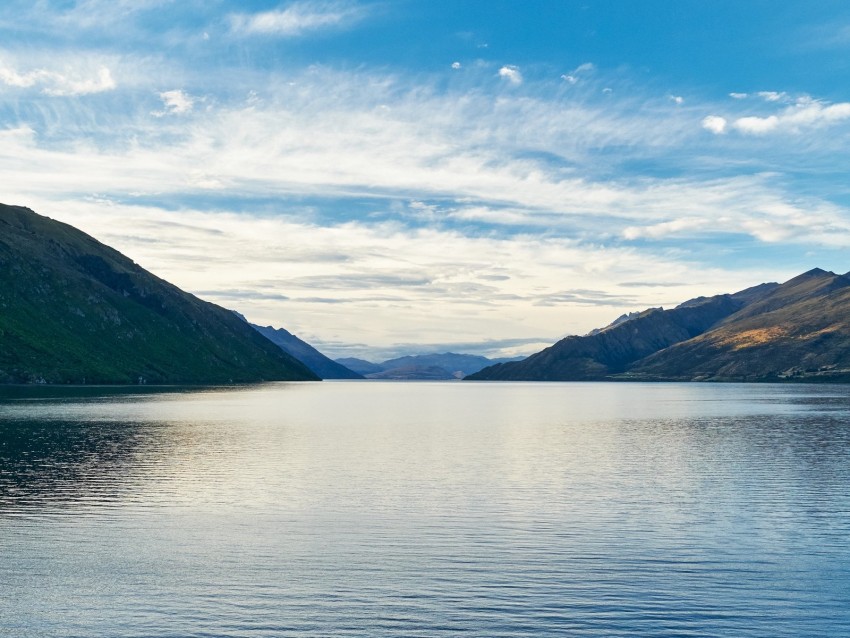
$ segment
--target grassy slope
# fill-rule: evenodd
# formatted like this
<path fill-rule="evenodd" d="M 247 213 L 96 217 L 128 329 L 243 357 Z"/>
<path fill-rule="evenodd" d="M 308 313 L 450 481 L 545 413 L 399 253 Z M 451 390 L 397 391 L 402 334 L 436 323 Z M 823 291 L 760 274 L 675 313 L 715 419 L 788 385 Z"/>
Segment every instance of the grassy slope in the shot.
<path fill-rule="evenodd" d="M 302 364 L 276 347 L 229 311 L 199 299 L 154 276 L 124 256 L 70 226 L 42 217 L 24 208 L 0 205 L 0 382 L 32 382 L 41 379 L 53 383 L 137 383 L 140 377 L 151 383 L 213 383 L 316 379 L 315 375 Z"/>

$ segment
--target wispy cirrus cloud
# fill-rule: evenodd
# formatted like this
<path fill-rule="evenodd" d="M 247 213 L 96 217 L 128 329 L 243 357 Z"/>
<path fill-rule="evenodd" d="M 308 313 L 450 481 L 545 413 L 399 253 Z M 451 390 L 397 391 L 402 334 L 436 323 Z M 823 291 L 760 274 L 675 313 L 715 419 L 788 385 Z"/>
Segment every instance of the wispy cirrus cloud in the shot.
<path fill-rule="evenodd" d="M 395 197 L 407 190 L 445 196 L 480 196 L 521 202 L 523 206 L 545 206 L 572 201 L 583 207 L 604 205 L 614 197 L 610 188 L 546 165 L 550 160 L 524 156 L 528 144 L 547 153 L 556 162 L 588 162 L 587 153 L 600 135 L 619 145 L 659 144 L 675 125 L 684 132 L 688 123 L 637 121 L 633 113 L 627 118 L 609 107 L 605 111 L 577 104 L 554 103 L 521 95 L 494 99 L 485 95 L 442 95 L 392 77 L 313 70 L 285 82 L 266 86 L 261 94 L 202 110 L 190 110 L 192 96 L 185 90 L 168 91 L 159 95 L 169 110 L 187 116 L 173 129 L 165 119 L 145 121 L 141 113 L 129 114 L 123 125 L 140 137 L 132 157 L 122 159 L 120 145 L 126 134 L 116 129 L 114 138 L 98 138 L 83 152 L 75 152 L 74 165 L 116 163 L 113 169 L 88 171 L 80 187 L 91 192 L 146 191 L 178 193 L 197 183 L 224 184 L 269 195 L 290 192 L 306 194 L 320 190 L 376 192 Z M 49 151 L 50 138 L 36 140 L 26 152 L 30 158 L 41 154 L 62 174 L 72 166 L 71 156 Z M 86 121 L 86 113 L 69 112 L 64 126 L 71 129 L 75 116 Z M 523 137 L 523 146 L 516 146 L 517 135 Z M 138 170 L 120 170 L 133 164 Z"/>
<path fill-rule="evenodd" d="M 239 13 L 230 15 L 229 20 L 232 32 L 243 35 L 261 35 L 285 37 L 297 37 L 308 33 L 331 28 L 336 29 L 347 27 L 364 18 L 368 12 L 365 7 L 351 2 L 335 1 L 303 0 L 275 10 L 256 13 Z"/>
<path fill-rule="evenodd" d="M 116 88 L 116 83 L 109 68 L 102 66 L 93 71 L 85 68 L 56 70 L 57 69 L 38 68 L 27 70 L 19 70 L 7 63 L 0 62 L 0 82 L 10 87 L 22 89 L 36 89 L 45 95 L 56 97 L 86 95 L 110 91 Z"/>
<path fill-rule="evenodd" d="M 781 102 L 789 100 L 789 96 L 786 92 L 768 91 L 760 91 L 755 94 L 759 97 L 768 102 Z"/>
<path fill-rule="evenodd" d="M 412 86 L 397 78 L 314 69 L 287 82 L 266 87 L 263 94 L 201 110 L 192 109 L 193 97 L 181 89 L 159 94 L 167 110 L 154 111 L 152 120 L 134 119 L 124 124 L 138 140 L 130 150 L 120 143 L 128 135 L 119 129 L 115 139 L 69 149 L 51 148 L 48 139 L 25 132 L 33 128 L 14 127 L 0 156 L 0 166 L 22 189 L 64 199 L 96 193 L 128 193 L 180 201 L 253 198 L 321 197 L 344 199 L 375 197 L 386 202 L 382 216 L 406 225 L 425 223 L 451 228 L 466 227 L 507 234 L 534 231 L 581 237 L 590 242 L 643 241 L 734 233 L 770 243 L 794 233 L 793 241 L 832 246 L 847 245 L 850 235 L 827 230 L 845 228 L 846 210 L 815 198 L 790 198 L 780 179 L 767 173 L 707 180 L 699 176 L 632 179 L 608 175 L 612 161 L 642 161 L 645 156 L 671 154 L 681 163 L 680 149 L 693 141 L 692 113 L 663 99 L 644 106 L 632 100 L 595 105 L 520 95 L 456 95 L 430 92 L 420 84 Z M 600 142 L 618 150 L 618 158 L 597 151 Z M 342 205 L 324 215 L 351 218 Z M 407 207 L 392 202 L 420 201 Z M 798 222 L 788 223 L 791 210 Z"/>
<path fill-rule="evenodd" d="M 200 13 L 205 8 L 196 0 L 188 0 L 178 3 L 173 0 L 75 0 L 71 2 L 56 2 L 52 0 L 4 0 L 0 9 L 0 30 L 8 29 L 3 44 L 8 47 L 10 43 L 22 38 L 41 49 L 54 50 L 73 42 L 85 49 L 97 48 L 107 41 L 119 42 L 126 45 L 132 42 L 144 42 L 148 49 L 160 38 L 162 32 L 152 33 L 139 24 L 139 19 L 147 19 L 165 16 L 169 9 Z M 173 24 L 175 16 L 171 15 L 163 25 Z M 38 50 L 34 46 L 30 52 Z M 146 51 L 137 51 L 143 55 Z"/>
<path fill-rule="evenodd" d="M 110 24 L 121 21 L 128 22 L 136 15 L 140 13 L 161 8 L 174 2 L 174 0 L 77 0 L 65 9 L 59 11 L 43 10 L 42 15 L 50 20 L 75 28 L 84 28 L 101 27 L 105 24 Z M 37 8 L 41 3 L 35 3 Z"/>
<path fill-rule="evenodd" d="M 588 62 L 580 65 L 571 71 L 560 76 L 562 80 L 570 84 L 574 84 L 578 83 L 582 76 L 593 72 L 596 68 L 594 64 Z"/>
<path fill-rule="evenodd" d="M 704 206 L 701 212 L 696 207 L 686 208 L 654 223 L 646 219 L 642 225 L 629 226 L 623 229 L 623 236 L 630 240 L 665 240 L 736 234 L 748 235 L 764 244 L 815 244 L 827 248 L 850 248 L 850 220 L 845 209 L 829 202 L 809 199 L 783 197 L 775 190 L 757 185 L 760 180 L 770 180 L 771 176 L 737 178 L 710 186 L 706 184 L 700 188 Z"/>

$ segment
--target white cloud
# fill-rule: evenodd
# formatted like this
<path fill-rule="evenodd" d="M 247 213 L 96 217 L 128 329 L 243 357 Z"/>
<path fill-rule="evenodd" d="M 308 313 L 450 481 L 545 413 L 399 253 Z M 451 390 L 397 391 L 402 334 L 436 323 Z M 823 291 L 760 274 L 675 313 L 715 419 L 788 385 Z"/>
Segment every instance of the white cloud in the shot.
<path fill-rule="evenodd" d="M 752 116 L 739 118 L 734 121 L 733 126 L 741 132 L 751 134 L 762 134 L 770 132 L 776 129 L 779 125 L 780 120 L 777 116 L 773 115 L 766 117 L 760 117 Z"/>
<path fill-rule="evenodd" d="M 94 73 L 85 69 L 72 69 L 61 72 L 42 68 L 24 72 L 20 72 L 8 65 L 0 63 L 0 82 L 15 88 L 40 88 L 42 93 L 49 96 L 79 96 L 104 92 L 116 89 L 116 84 L 108 67 L 102 66 Z"/>
<path fill-rule="evenodd" d="M 726 131 L 727 121 L 725 118 L 714 115 L 709 115 L 702 120 L 702 127 L 715 134 L 721 134 Z"/>
<path fill-rule="evenodd" d="M 698 186 L 692 195 L 700 200 L 689 206 L 684 203 L 679 211 L 669 210 L 665 213 L 666 219 L 627 226 L 621 233 L 626 240 L 679 240 L 721 233 L 748 235 L 764 243 L 813 243 L 823 247 L 840 248 L 850 245 L 850 218 L 840 206 L 814 199 L 794 201 L 777 192 L 772 192 L 765 187 L 773 177 L 767 175 L 755 178 L 741 177 Z"/>
<path fill-rule="evenodd" d="M 762 91 L 755 94 L 762 98 L 766 101 L 771 102 L 785 101 L 788 97 L 787 93 L 783 92 L 769 91 Z"/>
<path fill-rule="evenodd" d="M 736 119 L 732 125 L 743 134 L 762 135 L 773 132 L 784 131 L 792 133 L 799 133 L 805 129 L 814 129 L 830 126 L 850 118 L 850 102 L 831 104 L 826 104 L 805 97 L 799 99 L 795 105 L 787 108 L 779 114 L 764 117 L 756 116 L 747 116 Z"/>
<path fill-rule="evenodd" d="M 709 220 L 698 218 L 681 218 L 647 226 L 633 226 L 627 227 L 623 230 L 622 234 L 624 238 L 629 240 L 646 239 L 659 239 L 686 234 L 706 228 L 709 224 Z"/>
<path fill-rule="evenodd" d="M 171 114 L 180 115 L 189 113 L 193 110 L 194 104 L 193 98 L 182 90 L 172 90 L 159 93 L 165 107 L 165 111 L 158 111 L 153 113 L 156 117 L 161 117 L 167 114 Z"/>
<path fill-rule="evenodd" d="M 0 80 L 7 85 L 20 88 L 27 88 L 34 85 L 48 73 L 42 70 L 28 73 L 22 75 L 13 69 L 5 66 L 0 68 Z"/>
<path fill-rule="evenodd" d="M 498 74 L 503 78 L 515 85 L 519 85 L 523 82 L 523 78 L 521 72 L 516 66 L 511 65 L 507 65 L 500 68 Z"/>
<path fill-rule="evenodd" d="M 738 100 L 746 99 L 748 97 L 748 93 L 732 92 L 728 95 L 732 98 Z"/>
<path fill-rule="evenodd" d="M 101 67 L 98 71 L 96 78 L 76 78 L 58 75 L 54 79 L 53 85 L 45 87 L 44 91 L 47 95 L 58 96 L 71 96 L 93 94 L 112 90 L 116 88 L 116 84 L 112 77 L 109 69 L 105 67 Z"/>
<path fill-rule="evenodd" d="M 461 68 L 462 64 L 459 62 L 456 61 L 451 64 L 451 68 L 456 70 Z"/>
<path fill-rule="evenodd" d="M 363 7 L 347 2 L 327 2 L 307 0 L 293 3 L 285 8 L 253 14 L 234 14 L 229 17 L 233 32 L 250 35 L 274 35 L 286 37 L 293 37 L 317 30 L 347 26 L 363 17 L 364 13 Z"/>
<path fill-rule="evenodd" d="M 673 101 L 675 104 L 680 105 L 684 103 L 684 99 L 682 96 L 670 95 L 669 97 L 671 101 Z"/>

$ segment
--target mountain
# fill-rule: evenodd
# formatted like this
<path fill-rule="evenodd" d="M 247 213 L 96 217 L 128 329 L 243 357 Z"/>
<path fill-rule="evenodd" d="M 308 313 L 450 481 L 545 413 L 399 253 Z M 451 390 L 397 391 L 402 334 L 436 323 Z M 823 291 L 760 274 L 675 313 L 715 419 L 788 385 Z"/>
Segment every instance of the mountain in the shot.
<path fill-rule="evenodd" d="M 337 362 L 371 379 L 418 380 L 459 379 L 496 363 L 513 360 L 511 359 L 489 359 L 484 356 L 452 353 L 412 355 L 391 359 L 378 364 L 355 358 L 339 358 Z"/>
<path fill-rule="evenodd" d="M 368 379 L 393 380 L 455 380 L 459 377 L 457 377 L 443 368 L 438 366 L 416 365 L 403 365 L 390 368 L 382 372 L 374 373 L 368 375 Z"/>
<path fill-rule="evenodd" d="M 625 314 L 622 315 L 606 326 L 599 328 L 592 329 L 586 336 L 593 336 L 630 320 L 636 318 L 645 312 L 652 310 L 663 310 L 663 308 L 651 308 L 644 311 L 637 311 Z"/>
<path fill-rule="evenodd" d="M 196 298 L 148 272 L 123 255 L 73 227 L 39 215 L 24 207 L 0 205 L 0 383 L 100 383 L 203 384 L 281 380 L 317 380 L 315 374 L 227 310 Z"/>
<path fill-rule="evenodd" d="M 523 361 L 486 368 L 470 378 L 484 380 L 653 380 L 777 381 L 782 380 L 850 381 L 850 276 L 814 269 L 782 284 L 764 284 L 729 295 L 693 299 L 671 310 L 651 309 L 585 337 L 568 337 Z"/>
<path fill-rule="evenodd" d="M 850 276 L 814 269 L 787 282 L 728 318 L 706 333 L 653 354 L 632 367 L 628 376 L 633 379 L 662 380 L 691 380 L 746 381 L 795 380 L 850 382 Z"/>
<path fill-rule="evenodd" d="M 696 336 L 739 309 L 742 305 L 729 295 L 720 295 L 705 300 L 697 305 L 680 306 L 672 310 L 650 309 L 627 321 L 612 325 L 596 334 L 587 336 L 569 336 L 550 347 L 519 362 L 505 363 L 487 368 L 467 378 L 482 380 L 530 380 L 543 381 L 566 380 L 603 380 L 624 371 L 633 363 L 669 346 Z"/>
<path fill-rule="evenodd" d="M 381 365 L 382 369 L 386 371 L 396 368 L 421 368 L 426 369 L 435 367 L 440 368 L 449 373 L 449 378 L 460 378 L 476 372 L 493 363 L 494 362 L 482 356 L 474 355 L 450 353 L 436 354 L 411 355 L 384 361 Z"/>
<path fill-rule="evenodd" d="M 379 365 L 366 360 L 352 357 L 336 359 L 336 362 L 357 373 L 364 376 L 375 373 L 383 372 L 383 368 Z"/>
<path fill-rule="evenodd" d="M 309 344 L 282 328 L 276 329 L 271 326 L 265 327 L 249 324 L 256 330 L 283 350 L 303 363 L 322 379 L 363 379 L 362 375 L 327 357 Z"/>

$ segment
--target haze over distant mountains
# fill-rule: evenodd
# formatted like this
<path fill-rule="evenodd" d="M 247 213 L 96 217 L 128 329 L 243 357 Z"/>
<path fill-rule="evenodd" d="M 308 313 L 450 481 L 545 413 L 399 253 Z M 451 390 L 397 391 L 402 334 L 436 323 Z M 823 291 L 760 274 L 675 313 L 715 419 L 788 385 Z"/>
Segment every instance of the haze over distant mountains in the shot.
<path fill-rule="evenodd" d="M 219 383 L 319 379 L 309 368 L 273 344 L 230 311 L 197 298 L 152 275 L 126 257 L 75 228 L 36 214 L 27 208 L 0 204 L 0 383 Z"/>
<path fill-rule="evenodd" d="M 582 337 L 570 335 L 548 348 L 521 361 L 492 366 L 468 377 L 474 380 L 533 380 L 556 381 L 577 380 L 822 381 L 850 382 L 850 277 L 815 268 L 782 284 L 764 284 L 735 293 L 691 300 L 669 310 L 656 308 L 619 320 L 599 331 Z"/>
<path fill-rule="evenodd" d="M 412 380 L 444 380 L 461 379 L 488 366 L 513 359 L 489 359 L 483 356 L 452 353 L 412 355 L 391 359 L 377 364 L 362 359 L 352 358 L 337 359 L 337 362 L 371 379 Z"/>

